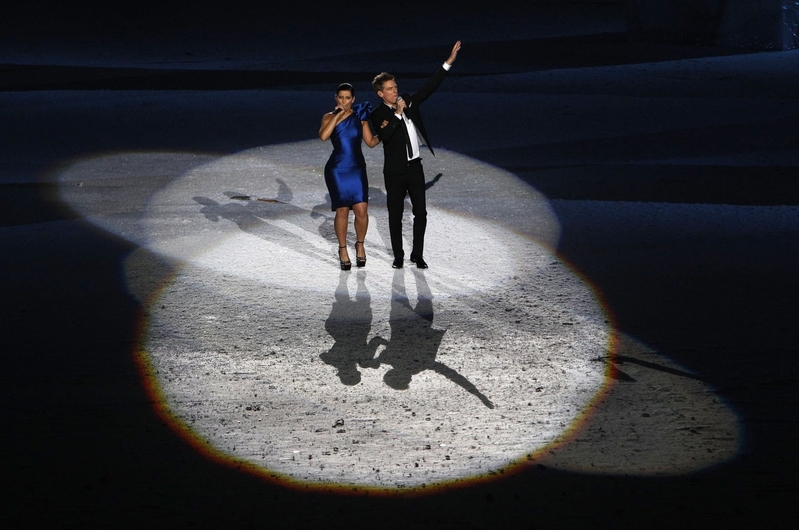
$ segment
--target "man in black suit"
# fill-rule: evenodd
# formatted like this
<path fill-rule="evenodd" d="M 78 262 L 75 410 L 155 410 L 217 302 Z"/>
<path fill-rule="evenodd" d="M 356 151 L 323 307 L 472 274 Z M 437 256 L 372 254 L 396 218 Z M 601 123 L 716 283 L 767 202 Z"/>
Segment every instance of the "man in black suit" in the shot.
<path fill-rule="evenodd" d="M 403 268 L 404 252 L 402 245 L 402 219 L 406 194 L 410 196 L 413 216 L 413 244 L 410 259 L 419 268 L 426 269 L 428 266 L 423 257 L 426 217 L 425 178 L 420 156 L 420 142 L 424 142 L 434 155 L 421 115 L 420 106 L 439 86 L 456 58 L 462 44 L 458 41 L 454 46 L 449 57 L 420 90 L 413 94 L 399 94 L 394 76 L 385 72 L 376 76 L 373 81 L 373 88 L 383 103 L 376 108 L 371 115 L 372 125 L 383 145 L 384 151 L 384 172 L 389 218 L 389 229 L 394 259 L 392 268 Z"/>

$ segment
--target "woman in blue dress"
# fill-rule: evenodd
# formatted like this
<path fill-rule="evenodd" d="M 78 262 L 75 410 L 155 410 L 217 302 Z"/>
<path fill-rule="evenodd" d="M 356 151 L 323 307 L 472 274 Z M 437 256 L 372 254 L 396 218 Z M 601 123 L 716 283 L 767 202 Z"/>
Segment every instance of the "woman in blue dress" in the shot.
<path fill-rule="evenodd" d="M 379 138 L 372 134 L 369 124 L 370 103 L 354 105 L 354 88 L 348 83 L 343 83 L 338 88 L 335 96 L 336 108 L 323 116 L 318 136 L 323 142 L 330 138 L 333 145 L 333 151 L 325 167 L 324 174 L 332 204 L 332 211 L 335 211 L 334 227 L 339 247 L 338 251 L 341 270 L 350 270 L 351 264 L 347 249 L 347 235 L 350 209 L 354 212 L 356 264 L 359 268 L 365 266 L 366 260 L 364 241 L 368 226 L 368 185 L 365 160 L 361 148 L 361 139 L 371 148 L 379 144 Z"/>

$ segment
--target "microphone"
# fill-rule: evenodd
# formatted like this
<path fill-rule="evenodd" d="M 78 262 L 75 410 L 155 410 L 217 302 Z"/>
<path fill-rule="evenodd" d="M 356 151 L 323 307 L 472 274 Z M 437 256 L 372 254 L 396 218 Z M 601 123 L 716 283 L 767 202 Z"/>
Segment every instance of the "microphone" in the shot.
<path fill-rule="evenodd" d="M 342 110 L 340 107 L 336 107 L 332 112 L 333 115 L 335 115 L 343 111 Z"/>
<path fill-rule="evenodd" d="M 404 101 L 402 97 L 400 96 L 398 96 L 396 101 L 397 103 L 397 107 L 399 104 L 399 102 L 403 102 L 404 105 Z M 411 105 L 406 105 L 406 107 L 409 107 Z"/>

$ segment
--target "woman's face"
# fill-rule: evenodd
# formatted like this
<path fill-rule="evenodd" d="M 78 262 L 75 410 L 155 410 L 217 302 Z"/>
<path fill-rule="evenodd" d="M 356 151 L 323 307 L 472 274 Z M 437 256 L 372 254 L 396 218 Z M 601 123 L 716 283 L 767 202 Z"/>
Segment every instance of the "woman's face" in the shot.
<path fill-rule="evenodd" d="M 349 109 L 354 101 L 354 98 L 352 94 L 349 90 L 339 90 L 335 96 L 336 104 L 345 111 Z"/>

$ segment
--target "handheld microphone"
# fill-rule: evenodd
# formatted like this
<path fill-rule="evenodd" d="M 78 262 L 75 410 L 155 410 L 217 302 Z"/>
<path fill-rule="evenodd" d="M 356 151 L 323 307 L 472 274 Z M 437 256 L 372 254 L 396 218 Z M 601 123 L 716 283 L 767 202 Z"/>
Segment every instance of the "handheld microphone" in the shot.
<path fill-rule="evenodd" d="M 343 111 L 342 110 L 340 107 L 336 107 L 332 112 L 333 115 L 335 115 Z"/>

